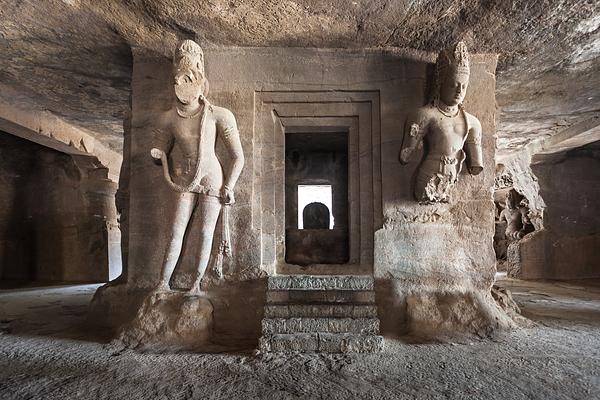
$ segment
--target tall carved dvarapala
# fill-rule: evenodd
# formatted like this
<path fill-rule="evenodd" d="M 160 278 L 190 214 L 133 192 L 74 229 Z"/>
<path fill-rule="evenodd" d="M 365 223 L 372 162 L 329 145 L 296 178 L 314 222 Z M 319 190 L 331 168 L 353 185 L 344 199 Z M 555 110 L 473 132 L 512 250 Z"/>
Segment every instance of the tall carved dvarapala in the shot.
<path fill-rule="evenodd" d="M 178 193 L 174 209 L 174 218 L 168 231 L 169 242 L 164 256 L 160 282 L 155 290 L 160 291 L 170 290 L 170 280 L 179 259 L 184 242 L 200 248 L 195 280 L 189 292 L 201 295 L 200 284 L 208 265 L 216 223 L 222 210 L 223 240 L 219 253 L 230 253 L 227 222 L 228 206 L 234 203 L 234 188 L 244 164 L 244 157 L 235 118 L 229 110 L 210 104 L 206 97 L 208 90 L 208 82 L 205 75 L 203 50 L 192 40 L 185 40 L 178 45 L 173 59 L 174 73 L 174 106 L 160 118 L 160 126 L 155 132 L 155 143 L 150 153 L 156 162 L 162 164 L 164 177 L 169 187 Z M 222 140 L 229 152 L 232 160 L 229 170 L 224 172 L 215 152 L 216 137 Z M 185 241 L 188 226 L 194 218 L 202 225 L 199 241 Z"/>
<path fill-rule="evenodd" d="M 449 190 L 457 181 L 466 159 L 469 171 L 473 175 L 479 174 L 483 169 L 483 162 L 481 142 L 482 132 L 480 121 L 475 117 L 464 110 L 462 103 L 466 94 L 470 74 L 469 57 L 466 46 L 462 41 L 453 47 L 440 52 L 436 65 L 434 97 L 430 103 L 410 113 L 405 121 L 403 142 L 399 157 L 401 163 L 405 164 L 410 161 L 417 148 L 421 145 L 421 141 L 425 141 L 425 157 L 418 169 L 414 191 L 417 200 L 426 203 L 449 201 Z"/>

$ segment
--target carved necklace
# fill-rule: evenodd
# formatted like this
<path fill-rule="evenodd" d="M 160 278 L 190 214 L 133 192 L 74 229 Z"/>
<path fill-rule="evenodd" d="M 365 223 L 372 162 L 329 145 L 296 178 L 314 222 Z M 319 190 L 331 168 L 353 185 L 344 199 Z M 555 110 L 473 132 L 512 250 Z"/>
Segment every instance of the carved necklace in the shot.
<path fill-rule="evenodd" d="M 184 112 L 177 107 L 176 108 L 177 114 L 183 118 L 190 119 L 192 119 L 198 116 L 202 112 L 203 108 L 204 107 L 199 107 L 197 111 L 192 114 L 189 114 L 189 115 Z"/>
<path fill-rule="evenodd" d="M 460 107 L 457 107 L 456 111 L 453 113 L 447 110 L 451 109 L 451 106 L 443 105 L 446 107 L 440 107 L 440 105 L 439 100 L 435 102 L 436 107 L 443 115 L 447 117 L 452 118 L 456 117 L 459 113 L 460 111 Z"/>

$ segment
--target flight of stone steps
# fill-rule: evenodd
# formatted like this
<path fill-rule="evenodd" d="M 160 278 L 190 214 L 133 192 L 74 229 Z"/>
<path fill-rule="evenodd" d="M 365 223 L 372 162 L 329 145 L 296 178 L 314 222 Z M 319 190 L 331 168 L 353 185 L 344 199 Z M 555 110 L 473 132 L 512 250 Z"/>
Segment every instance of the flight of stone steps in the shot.
<path fill-rule="evenodd" d="M 287 275 L 269 277 L 267 297 L 262 324 L 262 336 L 260 340 L 260 351 L 265 352 L 317 352 L 340 353 L 365 353 L 378 352 L 383 349 L 383 337 L 379 335 L 379 321 L 376 308 L 373 277 L 367 276 L 336 275 L 332 276 Z"/>

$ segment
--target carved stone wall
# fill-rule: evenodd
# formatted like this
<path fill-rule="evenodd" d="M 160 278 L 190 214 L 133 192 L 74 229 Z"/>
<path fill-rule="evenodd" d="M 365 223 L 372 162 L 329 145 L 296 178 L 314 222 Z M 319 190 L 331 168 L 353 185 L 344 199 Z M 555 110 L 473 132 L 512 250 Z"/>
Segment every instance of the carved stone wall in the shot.
<path fill-rule="evenodd" d="M 412 199 L 411 181 L 417 164 L 402 168 L 396 159 L 402 140 L 402 127 L 406 113 L 424 103 L 431 57 L 400 51 L 281 48 L 220 48 L 205 50 L 207 75 L 211 91 L 208 96 L 212 103 L 229 108 L 236 117 L 246 158 L 246 165 L 236 187 L 236 203 L 230 212 L 234 259 L 224 266 L 225 280 L 207 279 L 209 295 L 214 306 L 215 331 L 223 337 L 258 339 L 268 275 L 287 273 L 369 274 L 377 278 L 377 298 L 387 334 L 397 334 L 408 326 L 419 327 L 414 316 L 420 315 L 427 319 L 425 309 L 412 306 L 419 295 L 433 296 L 423 305 L 445 317 L 429 318 L 432 322 L 450 329 L 468 330 L 489 329 L 497 315 L 489 290 L 493 281 L 495 257 L 492 246 L 494 209 L 491 192 L 494 178 L 494 81 L 495 56 L 474 56 L 466 108 L 481 120 L 484 128 L 485 172 L 476 177 L 463 176 L 453 192 L 454 204 L 421 206 Z M 285 263 L 285 210 L 284 187 L 285 133 L 308 128 L 319 130 L 343 128 L 349 134 L 349 212 L 350 264 L 301 268 Z M 171 62 L 167 58 L 136 49 L 134 55 L 131 148 L 130 155 L 129 274 L 127 287 L 113 290 L 114 302 L 103 303 L 107 311 L 125 314 L 116 305 L 129 296 L 131 308 L 139 304 L 140 295 L 158 282 L 173 192 L 169 190 L 149 155 L 151 132 L 158 114 L 171 105 Z M 176 274 L 174 286 L 186 287 L 193 264 L 193 254 L 185 254 Z M 446 313 L 443 296 L 449 293 L 458 306 Z M 227 168 L 227 155 L 218 147 L 218 153 Z M 188 241 L 194 243 L 193 226 Z"/>
<path fill-rule="evenodd" d="M 383 333 L 402 331 L 434 336 L 461 331 L 486 335 L 498 328 L 511 326 L 512 322 L 497 307 L 489 292 L 495 278 L 495 256 L 493 245 L 495 207 L 492 195 L 495 176 L 495 129 L 496 125 L 495 80 L 496 57 L 491 55 L 474 55 L 471 60 L 471 77 L 464 104 L 466 110 L 480 120 L 483 132 L 482 140 L 484 169 L 480 175 L 472 176 L 463 170 L 458 182 L 451 190 L 449 204 L 420 205 L 413 200 L 411 189 L 415 178 L 418 161 L 403 167 L 396 161 L 401 142 L 401 124 L 408 110 L 399 100 L 421 103 L 422 99 L 415 95 L 419 90 L 414 90 L 401 97 L 402 89 L 390 83 L 391 94 L 386 90 L 382 91 L 381 101 L 385 110 L 392 106 L 397 112 L 393 115 L 382 114 L 382 177 L 384 226 L 375 233 L 375 276 L 379 284 L 378 299 Z"/>
<path fill-rule="evenodd" d="M 0 279 L 10 281 L 73 281 L 102 282 L 116 277 L 120 272 L 119 234 L 114 203 L 115 184 L 107 178 L 107 169 L 102 166 L 95 157 L 65 154 L 0 131 Z"/>
<path fill-rule="evenodd" d="M 547 205 L 544 215 L 544 229 L 529 235 L 521 242 L 518 256 L 521 262 L 521 278 L 526 279 L 580 279 L 600 277 L 599 251 L 600 247 L 600 179 L 600 142 L 594 143 L 565 153 L 534 156 L 532 170 L 538 178 L 540 193 Z"/>

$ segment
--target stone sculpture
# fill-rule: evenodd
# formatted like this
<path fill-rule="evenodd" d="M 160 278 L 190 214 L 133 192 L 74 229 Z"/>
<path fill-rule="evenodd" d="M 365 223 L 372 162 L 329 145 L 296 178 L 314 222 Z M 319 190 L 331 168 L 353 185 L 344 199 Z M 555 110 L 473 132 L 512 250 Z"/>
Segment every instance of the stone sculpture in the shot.
<path fill-rule="evenodd" d="M 525 235 L 533 230 L 528 215 L 527 199 L 519 195 L 516 191 L 510 190 L 506 196 L 506 208 L 500 213 L 499 222 L 506 221 L 505 237 L 509 240 L 517 240 L 522 239 Z"/>
<path fill-rule="evenodd" d="M 169 283 L 180 256 L 190 220 L 199 220 L 201 231 L 199 240 L 189 244 L 200 247 L 196 276 L 189 293 L 201 295 L 200 284 L 209 262 L 215 229 L 220 212 L 223 223 L 223 241 L 220 248 L 220 253 L 230 254 L 227 224 L 228 206 L 234 203 L 234 187 L 244 165 L 244 157 L 235 118 L 229 110 L 210 104 L 206 97 L 208 90 L 208 82 L 205 75 L 203 50 L 192 40 L 184 40 L 177 48 L 173 59 L 175 100 L 172 108 L 161 117 L 160 128 L 155 131 L 156 142 L 150 153 L 156 162 L 162 164 L 164 178 L 169 187 L 178 193 L 174 209 L 174 218 L 169 229 L 169 240 L 163 261 L 160 281 L 156 289 L 157 293 L 170 290 Z M 229 152 L 232 160 L 229 170 L 224 172 L 215 152 L 217 136 L 222 140 Z"/>
<path fill-rule="evenodd" d="M 439 53 L 436 65 L 434 99 L 430 103 L 410 113 L 405 121 L 404 138 L 399 157 L 401 164 L 409 163 L 416 149 L 425 141 L 425 157 L 418 169 L 414 191 L 415 197 L 421 202 L 447 202 L 449 198 L 449 190 L 457 181 L 464 162 L 467 161 L 469 172 L 473 175 L 479 174 L 483 169 L 482 149 L 481 145 L 482 131 L 480 121 L 474 116 L 465 111 L 462 104 L 468 86 L 470 73 L 469 58 L 466 46 L 462 41 L 454 46 Z"/>

